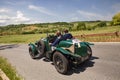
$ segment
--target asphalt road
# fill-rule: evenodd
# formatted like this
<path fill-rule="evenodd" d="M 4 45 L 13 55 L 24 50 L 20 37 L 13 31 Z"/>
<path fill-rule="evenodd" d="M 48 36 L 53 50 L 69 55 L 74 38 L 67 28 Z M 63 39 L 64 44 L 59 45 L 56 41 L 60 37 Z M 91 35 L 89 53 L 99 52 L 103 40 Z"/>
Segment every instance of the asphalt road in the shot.
<path fill-rule="evenodd" d="M 69 73 L 68 75 L 63 75 L 58 73 L 55 68 L 52 62 L 47 62 L 42 59 L 40 60 L 33 60 L 29 55 L 28 50 L 28 46 L 26 44 L 22 44 L 4 45 L 0 45 L 0 56 L 2 56 L 8 59 L 8 60 L 16 69 L 19 74 L 24 77 L 25 80 L 120 80 L 120 43 L 95 43 L 95 44 L 93 47 L 92 45 L 93 55 L 91 59 L 91 60 L 77 68 L 73 68 Z"/>

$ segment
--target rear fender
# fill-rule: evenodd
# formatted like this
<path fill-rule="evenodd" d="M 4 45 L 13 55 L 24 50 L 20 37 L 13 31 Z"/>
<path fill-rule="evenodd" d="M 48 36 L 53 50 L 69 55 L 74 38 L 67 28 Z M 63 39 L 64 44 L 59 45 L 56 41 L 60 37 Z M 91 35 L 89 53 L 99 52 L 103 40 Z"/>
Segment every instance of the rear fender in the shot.
<path fill-rule="evenodd" d="M 29 43 L 31 44 L 28 44 L 31 48 L 34 54 L 35 53 L 37 52 L 36 46 L 32 43 Z"/>

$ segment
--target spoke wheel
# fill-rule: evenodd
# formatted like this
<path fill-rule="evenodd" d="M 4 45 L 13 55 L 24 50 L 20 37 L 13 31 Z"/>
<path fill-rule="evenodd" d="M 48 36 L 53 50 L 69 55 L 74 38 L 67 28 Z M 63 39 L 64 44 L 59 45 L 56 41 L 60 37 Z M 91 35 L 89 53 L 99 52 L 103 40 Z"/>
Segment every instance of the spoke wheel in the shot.
<path fill-rule="evenodd" d="M 59 73 L 66 74 L 68 70 L 68 61 L 66 57 L 61 53 L 59 52 L 55 52 L 53 56 L 53 62 L 55 66 L 56 69 Z"/>
<path fill-rule="evenodd" d="M 29 53 L 32 59 L 35 59 L 35 53 L 33 52 L 31 47 L 29 47 Z"/>
<path fill-rule="evenodd" d="M 91 57 L 92 55 L 92 50 L 89 45 L 88 47 L 87 45 L 87 53 L 89 54 L 89 58 L 88 61 Z"/>

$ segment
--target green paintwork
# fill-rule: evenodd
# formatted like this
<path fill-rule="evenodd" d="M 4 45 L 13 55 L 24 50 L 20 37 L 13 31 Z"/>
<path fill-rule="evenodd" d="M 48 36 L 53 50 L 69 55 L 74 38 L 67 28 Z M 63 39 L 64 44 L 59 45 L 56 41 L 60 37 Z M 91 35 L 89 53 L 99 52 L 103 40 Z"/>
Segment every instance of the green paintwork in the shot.
<path fill-rule="evenodd" d="M 91 45 L 95 45 L 94 44 L 87 42 L 80 42 L 80 47 L 78 47 L 78 44 L 75 44 L 75 54 L 79 55 L 83 57 L 87 55 L 88 55 L 87 52 L 87 46 Z"/>
<path fill-rule="evenodd" d="M 77 54 L 81 56 L 86 56 L 87 54 L 87 45 L 82 42 L 78 43 L 80 44 L 80 48 L 77 43 L 76 45 L 75 43 L 75 54 Z"/>
<path fill-rule="evenodd" d="M 43 39 L 41 40 L 43 40 L 47 51 L 50 51 L 51 49 L 50 44 L 49 46 L 49 42 L 47 38 Z"/>
<path fill-rule="evenodd" d="M 48 39 L 50 38 L 42 38 L 44 39 L 40 39 L 44 42 L 45 47 L 45 51 L 46 53 L 50 53 L 50 54 L 49 58 L 50 57 L 55 53 L 53 52 L 58 51 L 62 53 L 63 54 L 70 55 L 74 57 L 83 57 L 88 55 L 87 52 L 87 46 L 92 45 L 94 44 L 86 42 L 73 43 L 72 38 L 71 40 L 67 40 L 61 41 L 60 42 L 56 47 L 55 51 L 53 51 L 51 50 L 51 46 L 49 44 L 49 40 Z M 32 48 L 32 50 L 34 53 L 37 52 L 37 48 L 36 48 L 35 44 L 30 43 L 29 46 L 33 47 Z M 74 53 L 71 52 L 65 49 L 66 48 L 68 48 L 72 46 L 73 44 L 74 46 L 74 52 L 73 50 Z"/>
<path fill-rule="evenodd" d="M 93 43 L 85 42 L 81 42 L 87 45 L 95 45 Z"/>
<path fill-rule="evenodd" d="M 46 38 L 44 38 L 40 39 L 40 40 L 33 44 L 31 43 L 28 45 L 32 48 L 32 52 L 34 52 L 31 54 L 35 54 L 35 57 L 33 58 L 37 58 L 36 54 L 40 54 L 39 51 L 42 51 L 44 50 L 44 53 L 42 52 L 43 56 L 41 57 L 40 55 L 40 58 L 45 57 L 47 60 L 55 62 L 55 58 L 54 60 L 55 56 L 54 55 L 58 52 L 62 54 L 70 63 L 68 63 L 68 65 L 72 63 L 73 64 L 78 65 L 82 63 L 87 60 L 89 60 L 92 55 L 92 50 L 91 53 L 88 53 L 88 46 L 93 45 L 93 44 L 86 42 L 81 42 L 80 40 L 76 39 L 63 40 L 59 42 L 56 46 L 50 46 L 51 43 L 55 41 L 56 37 L 55 36 L 55 39 L 53 35 L 52 38 L 48 36 L 48 33 Z M 41 50 L 42 48 L 43 50 Z M 62 56 L 61 58 L 63 58 Z M 91 48 L 90 49 L 91 51 Z"/>
<path fill-rule="evenodd" d="M 74 53 L 75 55 L 84 56 L 88 55 L 87 52 L 87 46 L 92 45 L 93 45 L 93 44 L 86 42 L 80 42 L 80 44 L 79 42 L 80 46 L 79 48 L 78 44 L 74 44 L 75 45 L 75 49 Z M 64 48 L 68 48 L 72 46 L 73 44 L 73 43 L 72 40 L 68 40 L 64 41 L 61 41 L 57 47 L 59 51 L 60 50 L 62 53 L 67 54 L 72 54 L 68 51 L 63 49 Z M 60 48 L 61 47 L 63 48 Z"/>
<path fill-rule="evenodd" d="M 86 42 L 80 42 L 80 47 L 78 47 L 78 44 L 75 44 L 75 49 L 74 53 L 75 51 L 74 55 L 72 53 L 64 49 L 65 48 L 67 48 L 73 45 L 72 40 L 68 40 L 64 41 L 61 41 L 55 50 L 58 51 L 62 52 L 64 54 L 70 54 L 71 55 L 72 54 L 74 56 L 75 55 L 86 56 L 87 54 L 87 45 L 93 45 L 93 44 Z M 46 38 L 41 40 L 45 41 L 44 42 L 46 49 L 46 51 L 51 51 L 51 48 L 49 44 L 49 40 L 48 42 Z M 29 45 L 31 46 L 32 50 L 34 53 L 37 52 L 35 44 L 30 43 Z"/>
<path fill-rule="evenodd" d="M 64 54 L 70 54 L 70 52 L 64 49 L 59 47 L 60 48 L 56 48 L 56 51 L 62 52 Z"/>
<path fill-rule="evenodd" d="M 73 45 L 72 40 L 64 40 L 66 41 L 61 41 L 57 47 L 66 47 L 67 48 Z"/>

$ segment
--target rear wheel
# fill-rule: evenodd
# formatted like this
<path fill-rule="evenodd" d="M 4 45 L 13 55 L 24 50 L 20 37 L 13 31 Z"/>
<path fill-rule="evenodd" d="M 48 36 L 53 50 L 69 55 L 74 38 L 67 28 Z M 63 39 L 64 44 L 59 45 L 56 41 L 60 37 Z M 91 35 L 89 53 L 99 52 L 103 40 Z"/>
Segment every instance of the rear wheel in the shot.
<path fill-rule="evenodd" d="M 53 56 L 53 62 L 54 64 L 56 69 L 59 73 L 66 74 L 68 70 L 68 66 L 69 64 L 67 59 L 63 54 L 59 52 L 55 52 Z"/>

